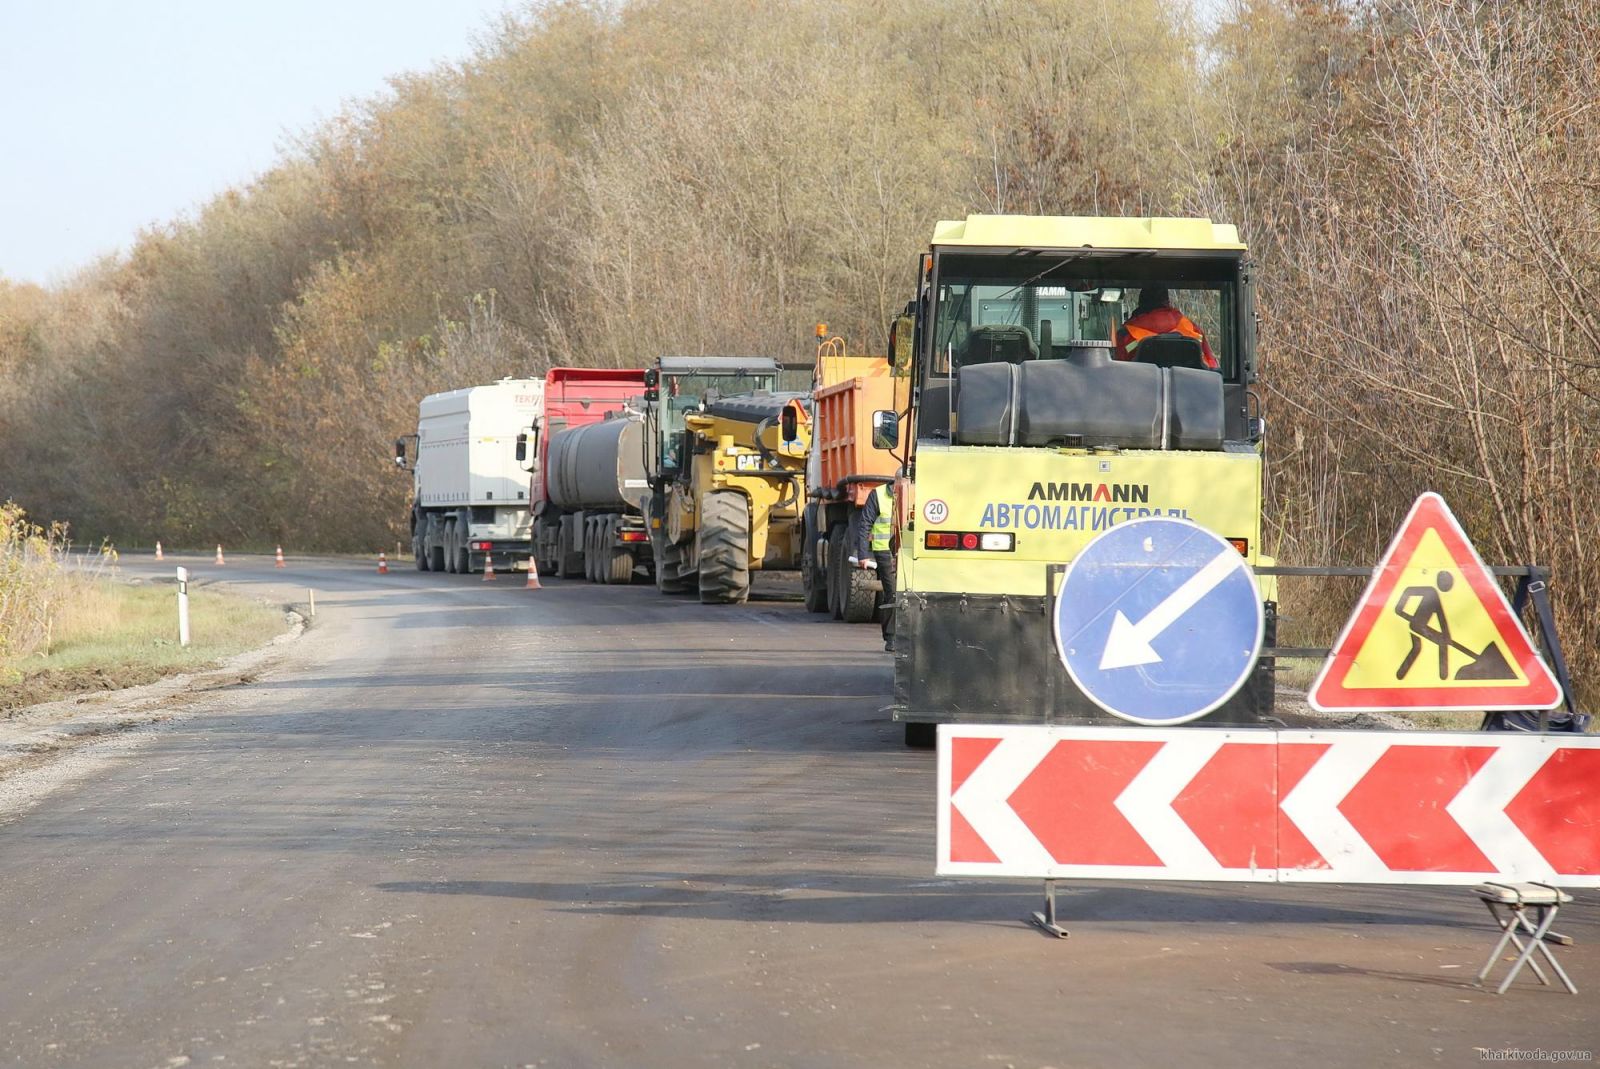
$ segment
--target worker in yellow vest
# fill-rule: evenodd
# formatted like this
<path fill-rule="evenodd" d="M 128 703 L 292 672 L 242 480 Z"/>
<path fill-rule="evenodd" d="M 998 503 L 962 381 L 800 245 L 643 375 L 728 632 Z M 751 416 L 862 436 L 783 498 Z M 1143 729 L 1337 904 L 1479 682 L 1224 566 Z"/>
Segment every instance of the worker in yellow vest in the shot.
<path fill-rule="evenodd" d="M 879 610 L 882 621 L 882 632 L 886 650 L 893 650 L 896 561 L 891 543 L 894 510 L 891 485 L 879 484 L 857 514 L 854 535 L 855 552 L 849 559 L 851 565 L 876 572 L 882 587 L 882 597 Z"/>

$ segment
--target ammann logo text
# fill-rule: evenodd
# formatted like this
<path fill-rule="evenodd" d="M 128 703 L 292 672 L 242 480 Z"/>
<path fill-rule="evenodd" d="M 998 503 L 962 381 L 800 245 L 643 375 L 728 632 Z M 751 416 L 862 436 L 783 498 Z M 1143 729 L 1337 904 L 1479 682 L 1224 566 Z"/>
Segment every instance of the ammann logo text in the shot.
<path fill-rule="evenodd" d="M 1149 485 L 1076 482 L 1049 482 L 1035 481 L 1027 497 L 1029 501 L 1043 500 L 1056 501 L 1126 503 L 1147 504 L 1149 499 Z"/>

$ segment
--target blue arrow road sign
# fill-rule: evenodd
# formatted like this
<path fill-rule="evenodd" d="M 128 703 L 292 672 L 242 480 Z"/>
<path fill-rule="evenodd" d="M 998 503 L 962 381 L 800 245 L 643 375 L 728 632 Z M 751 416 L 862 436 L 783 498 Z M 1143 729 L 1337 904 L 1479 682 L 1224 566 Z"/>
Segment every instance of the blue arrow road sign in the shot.
<path fill-rule="evenodd" d="M 1170 725 L 1197 719 L 1222 705 L 1241 687 L 1254 668 L 1261 649 L 1264 621 L 1262 602 L 1253 573 L 1239 552 L 1227 541 L 1187 520 L 1151 517 L 1118 525 L 1095 537 L 1072 562 L 1063 578 L 1054 611 L 1055 646 L 1071 677 L 1090 699 L 1113 715 L 1141 724 Z"/>

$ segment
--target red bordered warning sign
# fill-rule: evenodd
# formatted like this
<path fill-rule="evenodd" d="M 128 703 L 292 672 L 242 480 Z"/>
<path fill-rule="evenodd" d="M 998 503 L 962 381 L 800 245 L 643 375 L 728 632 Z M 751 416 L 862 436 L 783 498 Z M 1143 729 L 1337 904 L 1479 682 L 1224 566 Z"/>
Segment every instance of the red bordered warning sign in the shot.
<path fill-rule="evenodd" d="M 1562 689 L 1533 646 L 1498 585 L 1441 496 L 1430 492 L 1418 498 L 1384 555 L 1372 579 L 1309 692 L 1309 705 L 1319 710 L 1382 710 L 1404 708 L 1488 710 L 1552 709 L 1563 701 Z"/>

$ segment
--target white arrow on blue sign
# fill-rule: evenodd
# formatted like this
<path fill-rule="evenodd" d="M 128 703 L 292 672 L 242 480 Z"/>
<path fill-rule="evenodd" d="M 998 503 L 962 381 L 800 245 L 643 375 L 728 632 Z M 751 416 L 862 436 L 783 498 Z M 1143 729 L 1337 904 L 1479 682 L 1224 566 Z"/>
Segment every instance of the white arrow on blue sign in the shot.
<path fill-rule="evenodd" d="M 1255 667 L 1263 641 L 1264 613 L 1254 574 L 1234 545 L 1188 520 L 1149 517 L 1112 527 L 1091 541 L 1066 570 L 1055 605 L 1054 628 L 1057 650 L 1071 678 L 1093 702 L 1116 716 L 1142 725 L 1171 725 L 1198 719 L 1222 705 L 1244 684 Z"/>

